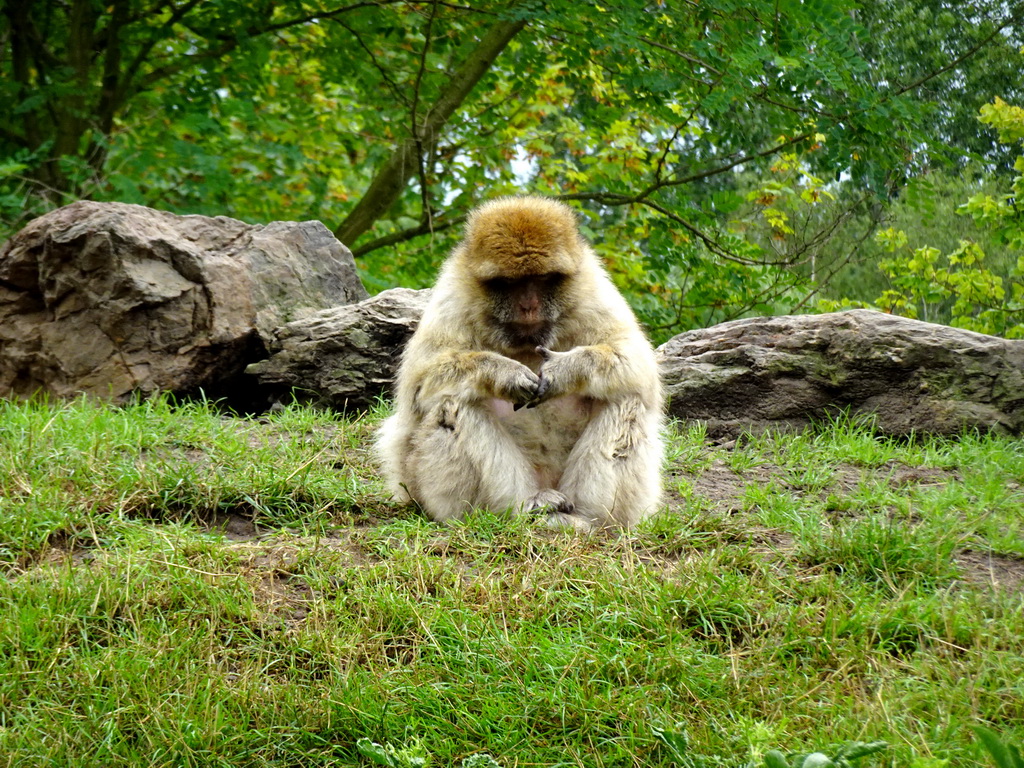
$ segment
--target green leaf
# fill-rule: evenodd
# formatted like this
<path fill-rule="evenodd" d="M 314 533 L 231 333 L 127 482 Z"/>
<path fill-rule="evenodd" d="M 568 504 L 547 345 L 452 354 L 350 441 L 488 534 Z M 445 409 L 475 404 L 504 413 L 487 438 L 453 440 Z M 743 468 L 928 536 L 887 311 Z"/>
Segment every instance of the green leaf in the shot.
<path fill-rule="evenodd" d="M 765 768 L 790 768 L 790 766 L 787 762 L 784 755 L 777 750 L 772 750 L 765 753 L 763 757 Z"/>
<path fill-rule="evenodd" d="M 807 755 L 799 763 L 799 768 L 829 768 L 837 764 L 828 756 L 823 753 L 815 752 Z"/>
<path fill-rule="evenodd" d="M 679 760 L 685 760 L 689 746 L 688 738 L 683 728 L 677 724 L 675 728 L 680 729 L 673 731 L 663 729 L 652 725 L 653 735 L 669 748 L 674 757 Z"/>
<path fill-rule="evenodd" d="M 14 161 L 8 160 L 6 161 L 0 161 L 0 178 L 2 178 L 19 174 L 26 170 L 29 166 L 26 164 Z"/>
<path fill-rule="evenodd" d="M 884 741 L 877 741 L 873 742 L 852 742 L 843 746 L 836 755 L 837 762 L 853 761 L 883 751 L 889 747 L 888 743 Z"/>
<path fill-rule="evenodd" d="M 998 768 L 1024 768 L 1024 760 L 1016 747 L 1002 741 L 996 732 L 983 726 L 975 726 L 973 729 L 979 740 L 991 756 Z"/>
<path fill-rule="evenodd" d="M 426 756 L 418 743 L 400 750 L 396 749 L 389 744 L 382 745 L 372 741 L 368 738 L 364 737 L 356 741 L 357 752 L 377 764 L 389 768 L 425 768 L 428 762 Z"/>
<path fill-rule="evenodd" d="M 468 757 L 463 760 L 461 764 L 461 768 L 502 768 L 501 764 L 496 761 L 493 757 L 485 753 L 480 753 Z"/>

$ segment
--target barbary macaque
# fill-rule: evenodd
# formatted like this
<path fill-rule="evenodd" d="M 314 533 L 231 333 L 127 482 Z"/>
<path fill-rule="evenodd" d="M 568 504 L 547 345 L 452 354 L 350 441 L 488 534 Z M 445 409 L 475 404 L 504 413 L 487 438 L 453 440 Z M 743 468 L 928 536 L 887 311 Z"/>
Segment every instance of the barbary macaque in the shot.
<path fill-rule="evenodd" d="M 631 526 L 659 505 L 663 395 L 653 350 L 632 312 L 579 232 L 573 209 L 552 199 L 522 196 L 493 200 L 470 213 L 463 239 L 444 263 L 421 322 L 405 349 L 397 379 L 395 410 L 379 430 L 377 447 L 390 490 L 398 500 L 415 502 L 435 521 L 459 519 L 472 507 L 543 516 L 551 526 L 584 530 Z"/>

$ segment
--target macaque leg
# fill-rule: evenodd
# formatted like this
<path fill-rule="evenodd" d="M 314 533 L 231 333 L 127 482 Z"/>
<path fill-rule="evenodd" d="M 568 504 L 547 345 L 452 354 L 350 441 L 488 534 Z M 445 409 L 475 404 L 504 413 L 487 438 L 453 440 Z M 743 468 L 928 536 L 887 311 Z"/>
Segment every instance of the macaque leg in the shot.
<path fill-rule="evenodd" d="M 460 519 L 466 511 L 474 507 L 483 507 L 496 511 L 520 512 L 525 503 L 537 493 L 537 481 L 533 468 L 488 406 L 446 396 L 423 420 L 417 447 L 408 464 L 416 469 L 411 494 L 434 520 Z"/>
<path fill-rule="evenodd" d="M 594 416 L 570 453 L 559 489 L 575 506 L 575 512 L 558 521 L 567 526 L 585 530 L 616 526 L 625 528 L 634 524 L 656 508 L 659 498 L 662 451 L 658 429 L 658 414 L 647 409 L 639 398 L 628 398 L 622 401 L 604 404 Z"/>

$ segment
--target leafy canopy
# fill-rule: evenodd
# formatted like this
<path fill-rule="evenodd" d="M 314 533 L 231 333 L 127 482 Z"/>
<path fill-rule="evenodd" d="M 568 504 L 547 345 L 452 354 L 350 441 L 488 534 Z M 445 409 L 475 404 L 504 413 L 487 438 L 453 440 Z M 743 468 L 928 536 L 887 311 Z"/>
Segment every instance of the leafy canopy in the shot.
<path fill-rule="evenodd" d="M 801 307 L 829 238 L 857 211 L 885 201 L 957 131 L 916 98 L 923 86 L 942 94 L 980 51 L 1004 50 L 1021 8 L 975 9 L 970 29 L 949 22 L 941 4 L 915 0 L 916 26 L 860 9 L 851 0 L 710 0 L 706 2 L 535 0 L 456 3 L 373 0 L 331 6 L 305 0 L 247 3 L 235 0 L 44 0 L 6 5 L 0 20 L 0 97 L 13 108 L 0 113 L 0 216 L 8 233 L 48 207 L 83 196 L 140 203 L 180 212 L 225 214 L 253 221 L 315 218 L 326 222 L 362 260 L 369 288 L 428 283 L 468 209 L 485 198 L 529 190 L 576 202 L 595 245 L 656 336 L 748 312 Z M 838 180 L 856 184 L 856 195 L 835 195 Z M 928 49 L 932 58 L 923 66 L 913 51 Z"/>
<path fill-rule="evenodd" d="M 938 248 L 928 245 L 913 247 L 905 231 L 890 227 L 878 231 L 876 239 L 891 256 L 880 264 L 891 285 L 873 303 L 882 310 L 907 316 L 949 322 L 956 327 L 1014 338 L 1024 338 L 1024 219 L 1018 204 L 1024 191 L 1024 154 L 1020 154 L 1014 164 L 1015 175 L 1009 184 L 1009 191 L 997 194 L 978 192 L 957 208 L 956 213 L 971 218 L 984 239 L 961 239 L 955 249 L 945 254 Z M 1000 143 L 1024 149 L 1024 109 L 1009 105 L 997 96 L 993 102 L 982 106 L 978 120 L 996 129 Z M 986 253 L 986 246 L 993 247 L 1013 259 L 1001 273 Z M 831 309 L 858 303 L 825 301 L 821 308 Z"/>

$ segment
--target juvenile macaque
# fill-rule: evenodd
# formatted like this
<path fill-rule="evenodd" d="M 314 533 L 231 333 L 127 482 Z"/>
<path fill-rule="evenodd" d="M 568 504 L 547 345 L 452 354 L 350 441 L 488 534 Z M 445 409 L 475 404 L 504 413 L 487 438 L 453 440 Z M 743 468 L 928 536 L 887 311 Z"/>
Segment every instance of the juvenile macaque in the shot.
<path fill-rule="evenodd" d="M 395 412 L 381 427 L 377 445 L 390 489 L 399 500 L 414 500 L 435 520 L 457 519 L 474 507 L 546 516 L 549 525 L 588 529 L 631 526 L 658 505 L 660 494 L 662 392 L 653 351 L 633 314 L 580 234 L 573 210 L 559 202 L 537 197 L 512 197 L 489 202 L 470 214 L 464 236 L 445 263 L 420 324 L 405 350 L 397 381 Z"/>

